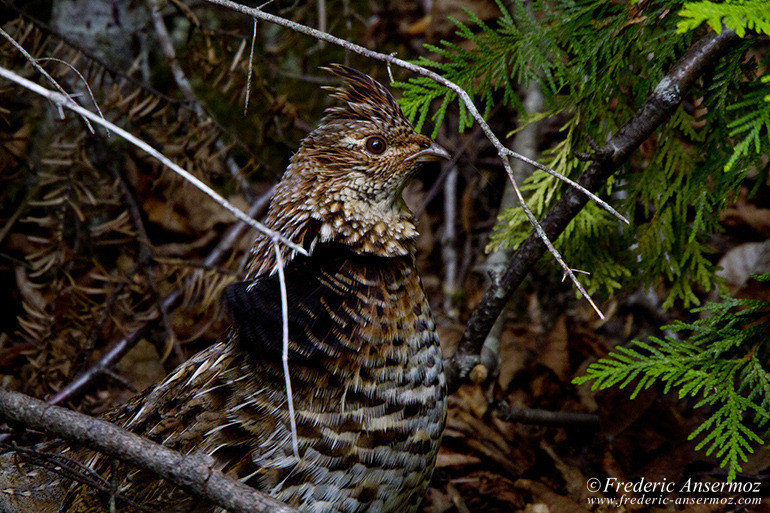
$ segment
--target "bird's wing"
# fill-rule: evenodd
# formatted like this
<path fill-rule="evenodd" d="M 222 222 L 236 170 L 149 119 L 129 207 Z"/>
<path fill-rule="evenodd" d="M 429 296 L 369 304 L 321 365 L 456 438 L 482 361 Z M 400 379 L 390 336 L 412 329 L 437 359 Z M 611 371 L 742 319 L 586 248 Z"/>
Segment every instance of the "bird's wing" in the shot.
<path fill-rule="evenodd" d="M 343 352 L 357 351 L 361 348 L 360 327 L 373 321 L 369 295 L 382 295 L 381 287 L 367 287 L 367 283 L 380 284 L 379 276 L 360 276 L 361 265 L 351 265 L 352 259 L 358 258 L 351 251 L 331 245 L 318 246 L 310 258 L 296 257 L 286 267 L 284 272 L 288 306 L 289 359 L 307 364 L 326 358 L 338 358 Z M 277 271 L 254 280 L 229 285 L 224 292 L 224 299 L 234 327 L 244 348 L 249 352 L 264 358 L 281 358 L 283 343 L 280 275 Z M 378 265 L 372 265 L 370 269 L 377 269 Z M 357 275 L 353 275 L 353 268 L 357 269 Z"/>

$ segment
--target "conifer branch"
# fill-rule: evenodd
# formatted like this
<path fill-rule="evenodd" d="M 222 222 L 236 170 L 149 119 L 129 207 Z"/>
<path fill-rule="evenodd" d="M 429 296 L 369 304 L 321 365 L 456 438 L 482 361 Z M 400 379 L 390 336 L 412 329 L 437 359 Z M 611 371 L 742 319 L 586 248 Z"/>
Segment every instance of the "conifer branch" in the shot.
<path fill-rule="evenodd" d="M 606 154 L 605 158 L 595 160 L 577 181 L 589 190 L 598 190 L 607 180 L 655 130 L 670 117 L 706 66 L 710 65 L 737 43 L 739 39 L 733 31 L 723 30 L 718 34 L 711 32 L 693 45 L 662 79 L 648 98 L 631 119 L 615 135 L 611 137 L 598 154 Z M 478 361 L 478 354 L 488 333 L 514 290 L 546 250 L 540 236 L 531 235 L 516 250 L 496 286 L 490 287 L 472 314 L 455 354 L 447 363 L 447 380 L 450 386 L 459 386 L 461 380 Z M 569 189 L 541 221 L 546 237 L 556 239 L 586 204 L 588 199 L 574 189 Z"/>

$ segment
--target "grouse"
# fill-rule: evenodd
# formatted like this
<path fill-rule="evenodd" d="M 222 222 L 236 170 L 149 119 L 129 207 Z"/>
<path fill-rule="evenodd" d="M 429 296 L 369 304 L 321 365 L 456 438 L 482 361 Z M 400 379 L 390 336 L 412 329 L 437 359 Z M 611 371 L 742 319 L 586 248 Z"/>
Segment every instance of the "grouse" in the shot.
<path fill-rule="evenodd" d="M 255 243 L 245 281 L 228 286 L 223 297 L 233 326 L 228 335 L 175 370 L 161 383 L 104 416 L 107 420 L 185 454 L 210 454 L 218 469 L 306 513 L 383 513 L 416 511 L 431 477 L 446 416 L 446 391 L 441 352 L 431 311 L 415 267 L 416 222 L 400 193 L 422 163 L 450 157 L 445 149 L 415 131 L 388 90 L 367 75 L 338 64 L 327 69 L 342 79 L 344 86 L 330 89 L 340 104 L 327 109 L 320 125 L 303 140 L 277 187 L 265 224 L 306 250 L 306 255 L 266 237 Z M 196 499 L 147 471 L 110 463 L 106 457 L 74 449 L 68 452 L 118 486 L 118 511 L 215 512 L 216 506 Z M 85 513 L 108 511 L 108 496 L 81 483 L 54 495 L 62 512 Z M 290 405 L 284 371 L 281 273 L 288 302 L 288 367 L 293 395 Z M 44 513 L 32 494 L 17 510 L 24 513 Z"/>

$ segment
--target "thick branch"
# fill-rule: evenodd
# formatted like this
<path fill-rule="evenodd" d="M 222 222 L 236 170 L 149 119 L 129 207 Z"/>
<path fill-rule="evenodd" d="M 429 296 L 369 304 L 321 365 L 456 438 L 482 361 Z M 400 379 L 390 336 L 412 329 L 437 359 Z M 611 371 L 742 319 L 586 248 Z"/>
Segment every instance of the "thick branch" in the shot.
<path fill-rule="evenodd" d="M 628 123 L 615 134 L 599 152 L 608 156 L 593 162 L 577 181 L 590 191 L 598 191 L 607 180 L 654 131 L 669 118 L 700 75 L 704 68 L 726 53 L 739 39 L 732 30 L 723 29 L 720 34 L 710 33 L 691 47 L 660 82 L 647 100 Z M 487 335 L 512 293 L 532 267 L 547 250 L 540 236 L 532 234 L 521 244 L 512 257 L 498 283 L 489 288 L 471 316 L 455 355 L 447 363 L 447 376 L 450 387 L 459 385 L 460 380 L 478 361 L 478 354 Z M 540 224 L 549 239 L 555 240 L 586 204 L 587 197 L 571 187 L 542 220 Z"/>
<path fill-rule="evenodd" d="M 158 475 L 198 497 L 213 502 L 232 513 L 298 513 L 294 509 L 212 468 L 213 460 L 203 454 L 186 456 L 124 430 L 110 423 L 46 403 L 22 394 L 0 389 L 0 418 L 20 424 L 97 450 L 120 460 Z"/>

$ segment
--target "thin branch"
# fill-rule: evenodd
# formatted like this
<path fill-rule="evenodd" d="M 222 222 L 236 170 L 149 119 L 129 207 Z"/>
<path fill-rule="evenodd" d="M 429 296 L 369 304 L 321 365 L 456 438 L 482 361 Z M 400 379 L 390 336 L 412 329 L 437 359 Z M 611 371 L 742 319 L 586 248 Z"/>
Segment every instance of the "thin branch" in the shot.
<path fill-rule="evenodd" d="M 30 54 L 6 32 L 0 27 L 0 34 L 6 39 L 27 59 L 30 64 L 54 86 L 65 100 L 64 101 L 67 106 L 71 106 L 68 104 L 76 105 L 75 101 L 70 96 L 56 80 L 42 68 L 35 58 Z M 91 133 L 95 132 L 93 127 L 89 122 L 87 118 L 83 120 Z M 59 107 L 60 113 L 63 119 L 63 113 L 61 110 L 61 102 L 55 102 Z"/>
<path fill-rule="evenodd" d="M 592 200 L 622 222 L 626 224 L 630 224 L 628 220 L 603 200 L 578 183 L 550 168 L 526 157 L 510 149 L 506 149 L 506 152 L 512 157 L 529 164 L 553 176 L 585 194 Z"/>
<path fill-rule="evenodd" d="M 0 417 L 69 441 L 81 444 L 132 465 L 154 473 L 201 499 L 210 501 L 234 513 L 298 513 L 296 509 L 290 507 L 216 470 L 213 458 L 203 454 L 184 455 L 122 429 L 110 423 L 46 403 L 22 394 L 0 389 Z"/>
<path fill-rule="evenodd" d="M 580 427 L 585 428 L 598 429 L 600 421 L 599 415 L 586 413 L 552 411 L 518 407 L 514 407 L 503 401 L 496 404 L 493 411 L 495 416 L 506 422 L 513 422 L 543 426 L 560 427 Z"/>
<path fill-rule="evenodd" d="M 198 105 L 197 99 L 190 84 L 180 66 L 169 34 L 162 16 L 158 0 L 147 0 L 156 34 L 160 43 L 162 51 L 166 59 L 166 63 L 171 69 L 173 78 L 186 100 L 194 105 Z"/>
<path fill-rule="evenodd" d="M 293 250 L 308 257 L 307 251 L 302 247 L 287 239 L 277 232 L 268 228 L 236 207 L 196 177 L 182 168 L 148 144 L 116 125 L 98 116 L 74 103 L 71 99 L 61 94 L 42 87 L 0 66 L 0 76 L 18 84 L 50 100 L 59 105 L 67 108 L 110 130 L 137 147 L 141 149 L 184 178 L 211 198 L 222 207 L 240 220 L 271 238 L 275 238 Z"/>
<path fill-rule="evenodd" d="M 244 107 L 244 116 L 247 114 L 251 88 L 251 83 L 253 71 L 253 62 L 255 42 L 257 33 L 257 21 L 255 18 L 253 21 L 253 30 L 250 49 L 246 89 Z"/>
<path fill-rule="evenodd" d="M 100 117 L 105 118 L 97 102 L 89 84 L 86 79 L 75 66 L 63 60 L 57 58 L 49 57 L 44 58 L 38 58 L 37 61 L 52 61 L 66 66 L 78 76 L 85 87 L 92 102 L 96 110 Z M 90 131 L 93 133 L 93 130 Z"/>
<path fill-rule="evenodd" d="M 607 180 L 656 129 L 669 118 L 705 68 L 733 47 L 740 40 L 732 30 L 723 29 L 719 34 L 710 33 L 693 45 L 660 82 L 645 102 L 629 121 L 596 153 L 605 156 L 594 161 L 578 180 L 584 187 L 597 191 Z M 451 388 L 458 386 L 461 380 L 478 361 L 478 354 L 486 336 L 514 290 L 545 251 L 541 238 L 530 235 L 517 249 L 499 280 L 499 286 L 489 288 L 471 316 L 455 354 L 447 363 L 447 380 Z M 569 189 L 543 219 L 541 223 L 548 237 L 555 239 L 561 234 L 569 223 L 587 203 L 586 197 L 573 189 Z"/>
<path fill-rule="evenodd" d="M 431 79 L 455 92 L 496 150 L 511 181 L 525 213 L 537 234 L 580 292 L 589 302 L 600 317 L 604 317 L 551 242 L 524 200 L 517 184 L 508 157 L 514 157 L 562 179 L 562 175 L 533 160 L 512 151 L 504 146 L 489 126 L 466 91 L 458 85 L 435 72 L 423 67 L 397 58 L 392 54 L 383 54 L 355 44 L 322 31 L 265 12 L 257 8 L 248 7 L 229 0 L 206 0 L 210 3 L 217 4 L 262 20 L 279 25 L 329 43 L 337 45 L 363 56 L 384 62 L 388 65 L 395 65 L 412 72 Z M 618 218 L 627 223 L 628 221 L 605 202 L 586 189 L 581 187 L 580 191 L 596 202 Z"/>
<path fill-rule="evenodd" d="M 284 272 L 284 264 L 279 246 L 275 240 L 273 246 L 275 251 L 277 272 L 279 277 L 282 317 L 282 360 L 288 410 L 291 432 L 292 446 L 295 458 L 300 459 L 298 445 L 295 412 L 293 402 L 293 395 L 291 383 L 289 364 L 289 336 L 288 307 L 287 290 Z"/>
<path fill-rule="evenodd" d="M 167 64 L 171 69 L 174 80 L 193 112 L 198 116 L 207 121 L 212 121 L 224 132 L 223 128 L 205 108 L 195 93 L 180 64 L 175 51 L 172 40 L 165 25 L 158 0 L 147 0 L 149 5 L 155 31 L 161 46 Z M 248 183 L 241 169 L 235 162 L 232 156 L 225 154 L 225 163 L 231 174 L 236 180 L 248 199 L 253 199 Z M 218 151 L 226 150 L 225 144 L 217 138 L 215 145 Z"/>

